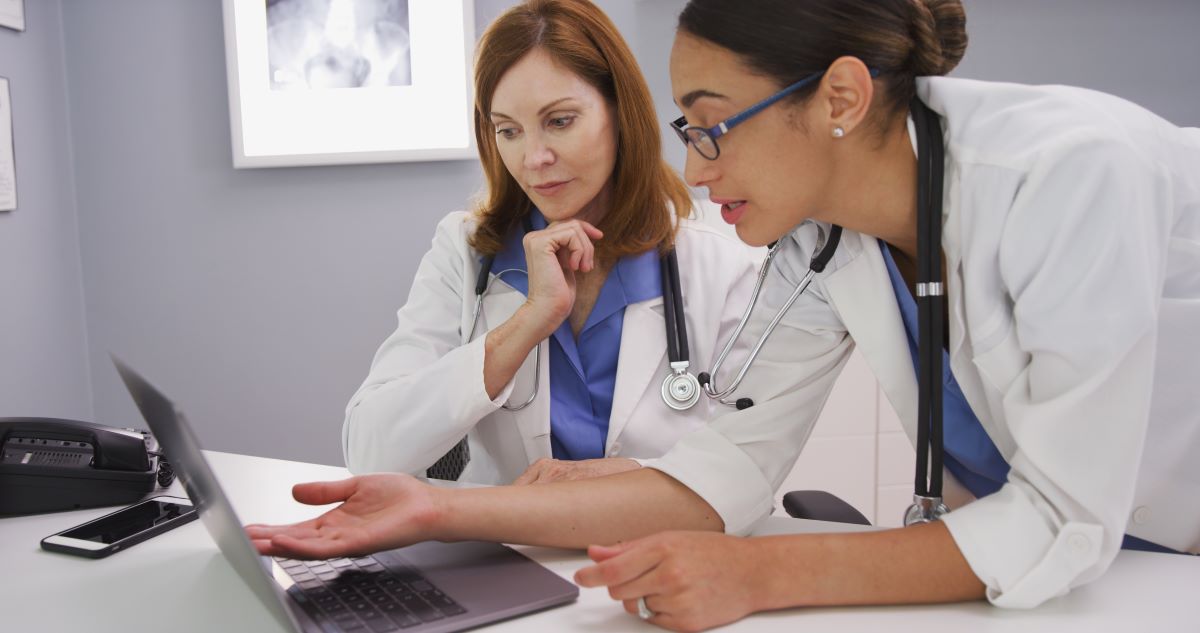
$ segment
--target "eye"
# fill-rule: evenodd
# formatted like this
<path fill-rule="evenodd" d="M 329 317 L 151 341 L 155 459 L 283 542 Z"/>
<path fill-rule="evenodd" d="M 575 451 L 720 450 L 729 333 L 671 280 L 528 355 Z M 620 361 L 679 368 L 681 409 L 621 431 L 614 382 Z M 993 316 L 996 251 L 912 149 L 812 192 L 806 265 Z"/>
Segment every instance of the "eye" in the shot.
<path fill-rule="evenodd" d="M 570 126 L 576 117 L 568 115 L 569 116 L 564 116 L 554 117 L 548 120 L 549 126 L 556 129 L 564 129 Z"/>
<path fill-rule="evenodd" d="M 505 128 L 497 128 L 496 133 L 499 137 L 500 136 L 505 139 L 513 139 L 518 133 L 517 128 L 511 127 L 507 127 Z"/>

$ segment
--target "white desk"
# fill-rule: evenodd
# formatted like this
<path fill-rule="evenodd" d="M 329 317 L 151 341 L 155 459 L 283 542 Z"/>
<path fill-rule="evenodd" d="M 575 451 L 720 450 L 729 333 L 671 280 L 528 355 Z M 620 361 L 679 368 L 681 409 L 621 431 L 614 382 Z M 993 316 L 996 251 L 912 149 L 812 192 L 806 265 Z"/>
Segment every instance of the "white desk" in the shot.
<path fill-rule="evenodd" d="M 155 633 L 280 631 L 279 627 L 226 562 L 198 520 L 105 559 L 91 560 L 41 551 L 38 542 L 43 537 L 112 510 L 98 509 L 0 520 L 0 631 L 142 631 Z M 890 607 L 793 610 L 751 616 L 721 631 L 836 631 L 840 633 L 946 630 L 951 631 L 1075 632 L 1200 631 L 1200 558 L 1125 551 L 1102 579 L 1032 611 L 1005 611 L 980 603 L 918 607 Z M 288 522 L 310 517 L 314 511 L 290 500 L 290 486 L 301 481 L 342 478 L 349 473 L 340 468 L 210 452 L 208 458 L 244 522 Z M 592 632 L 659 630 L 628 615 L 600 589 L 584 589 L 574 604 L 488 627 L 488 632 L 555 632 L 569 630 Z M 521 547 L 525 553 L 566 578 L 589 561 L 580 552 Z M 822 524 L 771 517 L 759 533 L 818 531 Z"/>

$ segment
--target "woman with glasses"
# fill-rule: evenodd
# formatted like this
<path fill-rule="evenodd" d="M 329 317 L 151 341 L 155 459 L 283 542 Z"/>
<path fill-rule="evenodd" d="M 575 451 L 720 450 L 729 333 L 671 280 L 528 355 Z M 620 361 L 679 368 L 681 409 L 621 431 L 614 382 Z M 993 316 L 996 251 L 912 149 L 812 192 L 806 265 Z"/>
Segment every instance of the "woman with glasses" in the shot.
<path fill-rule="evenodd" d="M 488 187 L 473 213 L 452 213 L 442 220 L 417 272 L 406 304 L 398 312 L 398 327 L 377 352 L 368 377 L 349 403 L 342 432 L 347 468 L 356 473 L 391 471 L 488 484 L 529 483 L 605 475 L 640 468 L 639 461 L 660 457 L 683 435 L 706 424 L 716 405 L 687 380 L 688 364 L 710 365 L 719 341 L 735 321 L 753 273 L 749 248 L 687 218 L 693 210 L 685 185 L 663 160 L 651 96 L 632 55 L 609 19 L 587 0 L 530 0 L 510 9 L 489 26 L 479 45 L 475 71 L 476 135 Z M 683 349 L 668 353 L 668 327 L 676 324 Z M 679 285 L 679 310 L 663 301 L 672 282 Z"/>
<path fill-rule="evenodd" d="M 727 623 L 754 611 L 800 606 L 945 602 L 985 599 L 1000 607 L 1031 608 L 1101 576 L 1121 549 L 1200 553 L 1200 192 L 1200 129 L 1179 128 L 1126 100 L 1082 89 L 946 79 L 966 49 L 965 14 L 959 0 L 690 0 L 681 17 L 670 63 L 674 98 L 686 116 L 672 125 L 689 148 L 685 179 L 723 202 L 722 214 L 748 245 L 781 244 L 772 284 L 786 294 L 808 269 L 819 230 L 845 229 L 831 262 L 790 309 L 757 362 L 790 367 L 790 371 L 748 372 L 745 382 L 769 394 L 724 430 L 742 447 L 804 437 L 823 400 L 805 392 L 812 383 L 828 384 L 829 357 L 842 357 L 856 344 L 918 448 L 917 493 L 908 528 L 878 532 L 739 539 L 713 534 L 667 534 L 589 552 L 598 564 L 576 574 L 583 586 L 605 586 L 627 609 L 669 629 L 695 630 Z M 773 463 L 759 462 L 759 473 L 729 463 L 720 474 L 738 479 L 746 494 L 765 498 L 771 491 Z M 726 528 L 747 518 L 722 515 Z"/>

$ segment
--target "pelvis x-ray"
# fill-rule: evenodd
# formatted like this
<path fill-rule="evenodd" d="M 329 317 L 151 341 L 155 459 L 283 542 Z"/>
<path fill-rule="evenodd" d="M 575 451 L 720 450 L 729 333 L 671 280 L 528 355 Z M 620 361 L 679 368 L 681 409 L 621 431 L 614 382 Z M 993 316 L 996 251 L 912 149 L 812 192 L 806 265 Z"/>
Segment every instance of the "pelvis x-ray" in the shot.
<path fill-rule="evenodd" d="M 266 0 L 270 83 L 272 90 L 323 89 L 411 85 L 411 69 L 408 0 Z"/>

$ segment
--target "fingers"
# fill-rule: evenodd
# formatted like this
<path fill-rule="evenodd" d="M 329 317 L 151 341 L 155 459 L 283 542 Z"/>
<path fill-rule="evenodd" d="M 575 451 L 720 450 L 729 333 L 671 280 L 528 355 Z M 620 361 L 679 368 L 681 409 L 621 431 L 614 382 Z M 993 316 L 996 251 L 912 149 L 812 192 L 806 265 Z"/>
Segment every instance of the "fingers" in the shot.
<path fill-rule="evenodd" d="M 358 478 L 353 477 L 344 480 L 329 482 L 313 482 L 297 484 L 293 488 L 293 497 L 299 502 L 310 505 L 324 505 L 344 501 L 353 494 L 357 488 Z"/>
<path fill-rule="evenodd" d="M 621 585 L 640 577 L 657 567 L 664 556 L 659 548 L 636 541 L 625 546 L 627 549 L 597 564 L 578 570 L 574 577 L 576 583 L 584 587 L 593 587 Z M 593 552 L 589 547 L 589 556 Z"/>
<path fill-rule="evenodd" d="M 627 542 L 610 546 L 596 545 L 592 545 L 587 548 L 587 554 L 592 561 L 599 563 L 614 557 L 626 551 L 631 547 L 631 543 Z"/>
<path fill-rule="evenodd" d="M 285 534 L 289 534 L 299 537 L 310 537 L 315 536 L 317 532 L 314 519 L 297 524 L 276 526 L 264 525 L 257 524 L 244 526 L 247 537 L 252 540 L 265 539 L 268 540 L 276 535 Z"/>
<path fill-rule="evenodd" d="M 526 485 L 534 483 L 538 480 L 547 462 L 552 461 L 545 458 L 541 458 L 536 461 L 527 468 L 517 479 L 512 482 L 512 485 Z"/>
<path fill-rule="evenodd" d="M 359 554 L 363 553 L 354 548 L 350 544 L 339 539 L 336 534 L 332 535 L 323 535 L 311 538 L 298 538 L 285 534 L 279 534 L 271 538 L 266 547 L 269 551 L 269 555 L 303 559 L 327 559 Z M 256 547 L 262 553 L 262 548 L 256 543 Z"/>
<path fill-rule="evenodd" d="M 545 229 L 527 234 L 525 248 L 555 254 L 564 268 L 574 271 L 590 272 L 595 266 L 593 241 L 601 238 L 603 233 L 588 223 L 578 220 L 551 224 Z"/>

